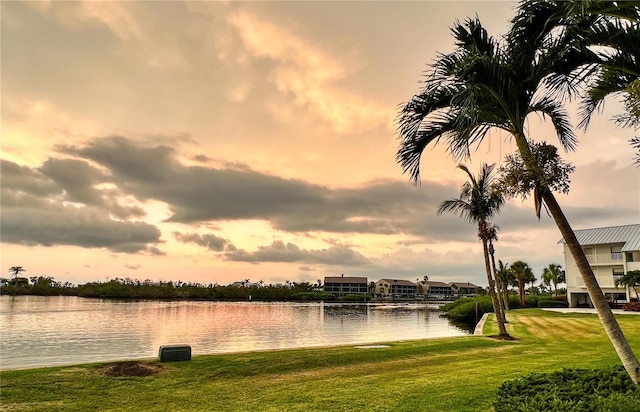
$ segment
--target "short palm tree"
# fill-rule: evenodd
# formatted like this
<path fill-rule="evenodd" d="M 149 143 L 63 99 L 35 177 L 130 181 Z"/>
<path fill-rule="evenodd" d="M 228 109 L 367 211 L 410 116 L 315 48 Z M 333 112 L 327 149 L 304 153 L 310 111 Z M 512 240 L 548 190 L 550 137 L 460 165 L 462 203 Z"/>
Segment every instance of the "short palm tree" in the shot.
<path fill-rule="evenodd" d="M 623 276 L 617 279 L 615 283 L 616 287 L 621 286 L 629 287 L 633 289 L 636 295 L 636 299 L 640 299 L 638 290 L 640 287 L 640 270 L 633 270 L 628 272 Z"/>
<path fill-rule="evenodd" d="M 498 260 L 498 265 L 496 268 L 496 278 L 501 286 L 501 290 L 503 294 L 503 299 L 504 305 L 506 310 L 509 310 L 509 293 L 508 286 L 514 282 L 513 274 L 511 270 L 509 270 L 509 263 L 505 264 L 500 260 Z"/>
<path fill-rule="evenodd" d="M 504 324 L 504 314 L 495 287 L 489 256 L 489 242 L 492 236 L 495 236 L 495 231 L 492 232 L 489 222 L 505 202 L 500 192 L 496 190 L 493 181 L 493 172 L 495 165 L 484 164 L 477 179 L 466 166 L 461 164 L 457 167 L 466 173 L 469 179 L 463 184 L 460 197 L 442 202 L 437 214 L 448 212 L 459 214 L 463 219 L 478 224 L 478 236 L 482 242 L 486 273 L 488 281 L 490 294 L 499 328 L 499 336 L 504 337 L 509 337 Z"/>
<path fill-rule="evenodd" d="M 558 296 L 558 292 L 557 285 L 565 281 L 564 278 L 564 273 L 562 270 L 562 266 L 558 264 L 550 263 L 543 271 L 542 278 L 544 282 L 548 285 L 553 284 L 555 296 Z"/>
<path fill-rule="evenodd" d="M 13 278 L 17 278 L 21 272 L 25 272 L 26 270 L 21 266 L 13 266 L 9 268 L 9 272 L 11 272 Z"/>
<path fill-rule="evenodd" d="M 522 261 L 515 261 L 510 267 L 513 277 L 517 281 L 517 286 L 519 290 L 520 306 L 524 307 L 526 303 L 526 298 L 525 294 L 526 284 L 534 282 L 536 280 L 531 268 L 530 268 L 528 264 Z"/>
<path fill-rule="evenodd" d="M 456 23 L 452 29 L 457 47 L 452 53 L 440 56 L 426 77 L 423 90 L 404 105 L 398 118 L 398 129 L 400 141 L 396 159 L 416 184 L 420 179 L 421 154 L 428 145 L 444 142 L 455 159 L 470 158 L 470 148 L 483 140 L 493 128 L 498 128 L 510 134 L 529 173 L 539 182 L 545 181 L 544 169 L 532 153 L 525 126 L 527 118 L 531 113 L 538 113 L 551 120 L 560 143 L 567 150 L 575 149 L 576 141 L 568 115 L 561 104 L 562 90 L 569 82 L 553 82 L 555 73 L 572 73 L 584 64 L 584 59 L 597 57 L 569 42 L 544 43 L 546 53 L 540 54 L 540 46 L 533 37 L 523 44 L 516 44 L 508 38 L 504 43 L 490 37 L 477 19 L 469 19 L 464 24 Z M 543 203 L 556 223 L 583 278 L 586 288 L 607 333 L 622 362 L 634 382 L 638 381 L 640 367 L 601 290 L 572 228 L 548 185 L 540 183 L 533 188 L 534 205 L 538 218 Z M 529 24 L 545 24 L 543 19 Z"/>

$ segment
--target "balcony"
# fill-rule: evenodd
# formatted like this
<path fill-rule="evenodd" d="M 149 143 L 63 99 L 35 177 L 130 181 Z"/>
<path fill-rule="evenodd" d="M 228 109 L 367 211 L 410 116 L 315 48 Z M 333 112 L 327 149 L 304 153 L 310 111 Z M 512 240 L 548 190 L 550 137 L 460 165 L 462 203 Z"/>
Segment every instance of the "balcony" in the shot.
<path fill-rule="evenodd" d="M 609 275 L 602 275 L 600 276 L 596 276 L 596 280 L 601 288 L 615 288 L 615 280 L 613 276 Z M 575 279 L 575 287 L 585 288 L 584 282 L 581 276 L 577 276 Z M 624 291 L 624 286 L 620 288 Z"/>
<path fill-rule="evenodd" d="M 604 265 L 619 264 L 623 264 L 624 260 L 624 256 L 623 253 L 610 253 L 606 254 L 596 254 L 586 255 L 587 260 L 589 261 L 590 265 Z"/>

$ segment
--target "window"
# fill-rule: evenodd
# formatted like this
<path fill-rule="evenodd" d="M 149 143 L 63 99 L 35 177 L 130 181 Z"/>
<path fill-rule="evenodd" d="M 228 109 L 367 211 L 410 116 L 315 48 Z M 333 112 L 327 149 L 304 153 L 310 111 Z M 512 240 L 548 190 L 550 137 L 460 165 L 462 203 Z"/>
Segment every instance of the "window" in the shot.
<path fill-rule="evenodd" d="M 611 246 L 610 249 L 611 255 L 611 259 L 614 260 L 623 260 L 623 255 L 621 250 L 622 248 L 622 246 Z"/>
<path fill-rule="evenodd" d="M 592 255 L 594 254 L 593 247 L 583 247 L 584 254 L 587 255 Z"/>
<path fill-rule="evenodd" d="M 620 278 L 624 276 L 624 269 L 622 268 L 613 268 L 612 271 L 614 283 L 615 284 Z"/>

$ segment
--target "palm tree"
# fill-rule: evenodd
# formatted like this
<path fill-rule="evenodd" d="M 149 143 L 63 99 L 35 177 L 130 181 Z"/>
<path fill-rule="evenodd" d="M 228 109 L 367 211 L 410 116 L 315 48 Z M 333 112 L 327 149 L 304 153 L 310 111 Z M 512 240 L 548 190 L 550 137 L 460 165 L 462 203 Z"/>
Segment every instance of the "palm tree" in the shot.
<path fill-rule="evenodd" d="M 509 133 L 513 138 L 527 170 L 538 182 L 533 189 L 535 211 L 539 219 L 543 203 L 553 218 L 575 261 L 605 329 L 624 366 L 634 381 L 638 381 L 640 366 L 611 311 L 572 229 L 549 186 L 545 182 L 544 168 L 531 153 L 531 141 L 524 130 L 529 113 L 538 113 L 551 120 L 561 145 L 567 150 L 575 149 L 576 141 L 568 115 L 561 104 L 562 91 L 572 83 L 556 81 L 555 73 L 570 73 L 583 66 L 585 60 L 598 58 L 594 53 L 578 49 L 575 44 L 562 42 L 544 43 L 545 53 L 541 56 L 541 40 L 532 37 L 522 44 L 512 41 L 515 36 L 510 36 L 502 43 L 489 36 L 477 18 L 467 20 L 464 24 L 456 23 L 452 29 L 457 47 L 452 53 L 440 56 L 425 79 L 423 91 L 413 97 L 402 109 L 398 117 L 400 144 L 396 160 L 415 183 L 419 182 L 421 154 L 428 145 L 444 141 L 455 159 L 470 158 L 470 147 L 480 143 L 492 129 L 497 128 Z M 532 25 L 545 24 L 543 20 L 528 22 Z"/>
<path fill-rule="evenodd" d="M 458 168 L 464 171 L 470 179 L 463 184 L 460 197 L 442 202 L 438 211 L 439 215 L 445 212 L 458 213 L 463 219 L 478 224 L 478 236 L 482 242 L 485 266 L 489 287 L 489 291 L 492 301 L 499 329 L 499 337 L 509 337 L 504 324 L 504 317 L 502 307 L 496 293 L 489 256 L 489 240 L 495 236 L 495 231 L 489 223 L 490 219 L 496 214 L 504 203 L 504 199 L 499 191 L 495 190 L 492 173 L 495 166 L 484 164 L 478 177 L 474 177 L 465 165 L 459 164 Z"/>
<path fill-rule="evenodd" d="M 483 232 L 488 242 L 488 252 L 490 257 L 491 269 L 495 279 L 498 301 L 501 307 L 504 321 L 506 322 L 506 311 L 509 303 L 504 301 L 504 294 L 502 291 L 505 287 L 498 276 L 495 260 L 495 250 L 493 242 L 498 240 L 497 232 L 500 228 L 493 224 L 486 222 Z"/>
<path fill-rule="evenodd" d="M 553 284 L 554 290 L 554 295 L 558 297 L 558 292 L 557 285 L 565 281 L 564 276 L 564 271 L 562 271 L 562 266 L 558 264 L 550 263 L 543 271 L 542 278 L 544 282 L 548 285 Z"/>
<path fill-rule="evenodd" d="M 640 286 L 640 270 L 633 270 L 628 272 L 623 276 L 617 279 L 615 282 L 616 287 L 621 286 L 629 287 L 633 289 L 636 295 L 636 299 L 640 300 L 638 289 Z"/>
<path fill-rule="evenodd" d="M 525 306 L 525 293 L 526 283 L 534 282 L 536 280 L 531 268 L 528 265 L 528 264 L 522 261 L 517 261 L 511 264 L 510 270 L 512 271 L 514 277 L 517 281 L 517 285 L 519 290 L 520 306 L 523 307 Z"/>
<path fill-rule="evenodd" d="M 616 121 L 619 125 L 638 127 L 640 122 L 640 8 L 637 1 L 612 1 L 592 0 L 573 2 L 558 0 L 524 0 L 520 4 L 510 32 L 510 47 L 518 50 L 516 54 L 532 56 L 536 53 L 539 60 L 557 60 L 558 49 L 565 50 L 565 58 L 550 71 L 548 84 L 551 90 L 570 92 L 578 90 L 576 85 L 587 83 L 588 90 L 582 102 L 580 125 L 586 129 L 593 112 L 603 104 L 605 97 L 615 94 L 626 95 L 625 105 L 628 113 L 618 116 Z M 563 237 L 578 267 L 588 292 L 606 332 L 631 379 L 637 384 L 640 379 L 640 366 L 609 307 L 581 248 L 571 235 L 563 233 Z M 640 145 L 637 137 L 629 141 L 636 150 L 636 164 L 640 164 Z"/>
<path fill-rule="evenodd" d="M 501 286 L 502 291 L 503 295 L 503 301 L 506 310 L 510 310 L 509 305 L 509 295 L 508 286 L 513 283 L 513 274 L 511 270 L 509 270 L 509 264 L 505 264 L 500 260 L 498 260 L 498 266 L 496 269 L 496 278 Z"/>
<path fill-rule="evenodd" d="M 9 272 L 11 272 L 11 275 L 14 279 L 17 278 L 20 273 L 27 271 L 21 266 L 13 266 L 9 268 Z"/>

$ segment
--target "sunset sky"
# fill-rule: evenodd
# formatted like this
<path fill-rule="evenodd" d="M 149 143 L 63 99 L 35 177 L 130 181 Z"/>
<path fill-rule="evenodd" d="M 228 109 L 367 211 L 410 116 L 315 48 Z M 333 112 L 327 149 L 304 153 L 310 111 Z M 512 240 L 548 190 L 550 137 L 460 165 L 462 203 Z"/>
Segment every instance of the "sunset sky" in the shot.
<path fill-rule="evenodd" d="M 1 260 L 5 278 L 10 266 L 24 266 L 27 276 L 47 275 L 76 284 L 116 277 L 226 284 L 241 279 L 266 282 L 309 281 L 340 275 L 416 280 L 426 275 L 438 281 L 469 281 L 486 286 L 481 249 L 474 226 L 454 216 L 436 216 L 441 201 L 457 197 L 465 176 L 442 146 L 424 153 L 421 186 L 411 184 L 394 159 L 398 145 L 394 123 L 399 105 L 419 91 L 421 75 L 440 52 L 450 52 L 454 44 L 449 29 L 455 21 L 478 15 L 493 36 L 505 33 L 516 3 L 509 2 L 1 2 L 2 165 Z M 633 165 L 633 152 L 628 142 L 635 131 L 617 128 L 610 119 L 623 107 L 613 98 L 595 118 L 587 132 L 579 131 L 579 149 L 563 156 L 575 165 L 570 194 L 557 196 L 574 229 L 640 223 L 640 170 Z M 535 218 L 531 200 L 511 199 L 494 222 L 501 228 L 495 256 L 505 262 L 527 261 L 539 279 L 542 268 L 552 262 L 564 264 L 559 232 L 550 217 Z M 474 152 L 468 164 L 476 174 L 483 162 L 498 162 L 515 148 L 508 136 L 496 133 Z M 535 140 L 557 141 L 543 119 L 531 116 L 528 130 Z M 575 125 L 577 107 L 569 107 Z"/>

